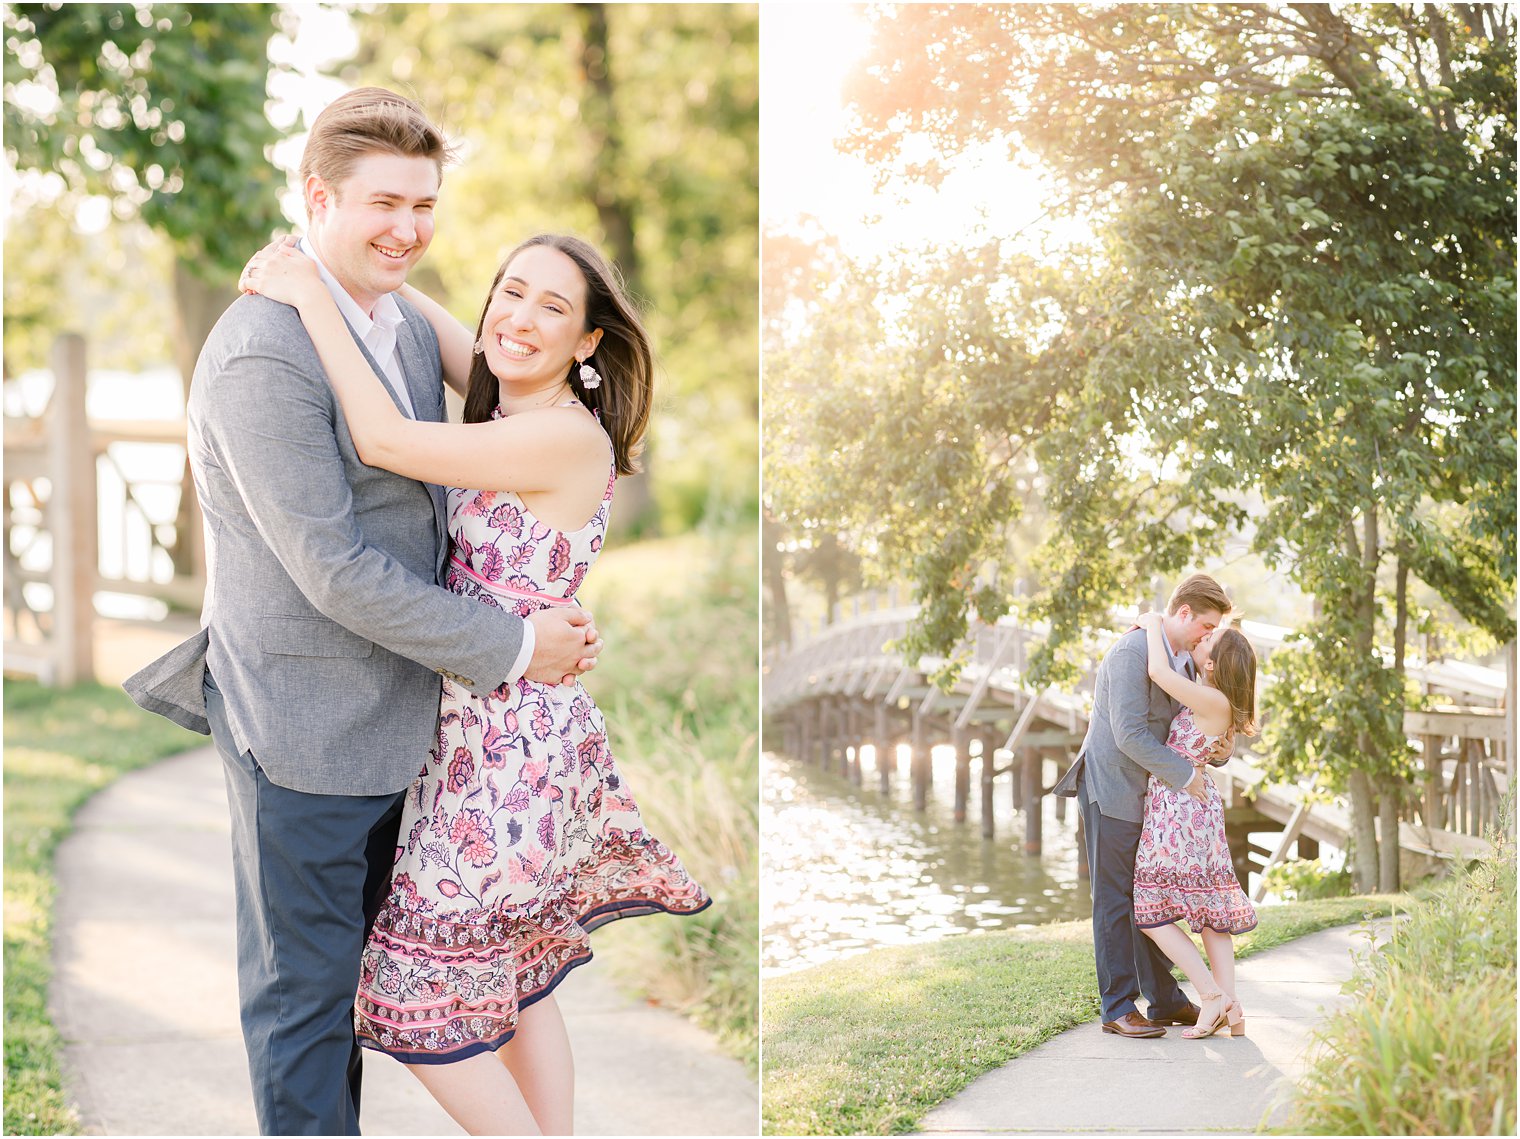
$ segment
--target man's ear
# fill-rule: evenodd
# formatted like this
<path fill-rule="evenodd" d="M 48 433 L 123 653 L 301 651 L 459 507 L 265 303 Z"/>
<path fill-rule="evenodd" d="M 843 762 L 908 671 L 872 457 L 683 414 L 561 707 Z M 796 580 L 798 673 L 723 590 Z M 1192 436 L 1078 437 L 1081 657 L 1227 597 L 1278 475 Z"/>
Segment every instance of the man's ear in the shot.
<path fill-rule="evenodd" d="M 325 181 L 318 174 L 310 174 L 307 178 L 303 189 L 303 193 L 310 217 L 314 220 L 331 204 L 335 197 Z"/>

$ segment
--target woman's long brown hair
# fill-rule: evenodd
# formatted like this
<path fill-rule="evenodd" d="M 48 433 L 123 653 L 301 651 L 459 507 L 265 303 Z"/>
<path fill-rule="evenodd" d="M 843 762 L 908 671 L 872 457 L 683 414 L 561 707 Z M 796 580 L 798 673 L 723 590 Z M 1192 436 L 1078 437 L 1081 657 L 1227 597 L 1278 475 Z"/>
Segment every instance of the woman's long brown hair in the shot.
<path fill-rule="evenodd" d="M 648 335 L 617 271 L 589 242 L 568 235 L 540 234 L 523 241 L 505 260 L 496 273 L 477 322 L 477 340 L 482 334 L 487 309 L 514 257 L 531 246 L 548 246 L 568 256 L 579 268 L 587 286 L 585 332 L 600 328 L 603 334 L 589 362 L 603 379 L 598 388 L 586 389 L 579 379 L 580 362 L 572 360 L 567 378 L 577 398 L 596 413 L 612 442 L 617 475 L 637 474 L 652 401 L 654 360 Z M 472 360 L 463 415 L 464 423 L 490 421 L 499 401 L 498 381 L 479 353 Z"/>
<path fill-rule="evenodd" d="M 1256 655 L 1249 641 L 1241 631 L 1235 628 L 1227 628 L 1218 636 L 1211 653 L 1214 686 L 1228 699 L 1232 709 L 1232 727 L 1245 735 L 1255 735 L 1257 730 L 1255 701 L 1256 685 Z"/>

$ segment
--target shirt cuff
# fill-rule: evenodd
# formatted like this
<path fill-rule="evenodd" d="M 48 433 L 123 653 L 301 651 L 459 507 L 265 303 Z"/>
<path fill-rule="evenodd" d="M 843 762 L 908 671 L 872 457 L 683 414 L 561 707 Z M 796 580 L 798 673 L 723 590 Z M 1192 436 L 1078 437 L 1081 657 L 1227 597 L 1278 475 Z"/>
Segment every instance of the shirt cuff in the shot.
<path fill-rule="evenodd" d="M 536 635 L 534 627 L 530 622 L 523 621 L 523 635 L 520 650 L 510 672 L 504 679 L 503 683 L 511 683 L 523 677 L 530 664 L 536 645 Z"/>

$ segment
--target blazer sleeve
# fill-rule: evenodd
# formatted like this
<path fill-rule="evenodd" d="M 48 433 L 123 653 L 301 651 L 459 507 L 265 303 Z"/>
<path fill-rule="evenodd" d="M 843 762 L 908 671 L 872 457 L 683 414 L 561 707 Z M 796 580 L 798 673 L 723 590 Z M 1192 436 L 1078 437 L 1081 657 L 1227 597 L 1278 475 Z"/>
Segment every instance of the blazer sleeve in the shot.
<path fill-rule="evenodd" d="M 353 513 L 353 502 L 336 436 L 338 408 L 321 371 L 311 375 L 293 363 L 275 335 L 267 331 L 254 336 L 205 379 L 207 437 L 217 459 L 236 488 L 261 538 L 315 609 L 356 634 L 450 677 L 483 696 L 511 675 L 523 640 L 525 623 L 520 617 L 449 592 L 415 575 L 384 551 L 367 544 Z"/>
<path fill-rule="evenodd" d="M 1114 646 L 1109 689 L 1109 712 L 1111 729 L 1118 748 L 1138 765 L 1172 787 L 1180 790 L 1195 776 L 1192 764 L 1176 751 L 1156 740 L 1149 727 L 1148 720 L 1150 684 L 1144 640 L 1129 638 Z"/>

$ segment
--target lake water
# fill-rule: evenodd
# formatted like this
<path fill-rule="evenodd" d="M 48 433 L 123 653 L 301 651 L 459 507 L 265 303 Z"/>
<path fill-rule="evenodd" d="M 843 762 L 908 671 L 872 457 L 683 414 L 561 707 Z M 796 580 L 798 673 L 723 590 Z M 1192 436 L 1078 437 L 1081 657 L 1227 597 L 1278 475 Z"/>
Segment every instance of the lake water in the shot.
<path fill-rule="evenodd" d="M 1077 876 L 1076 811 L 1073 803 L 1064 822 L 1057 821 L 1053 796 L 1043 799 L 1043 853 L 1038 858 L 1021 853 L 1025 818 L 1013 810 L 1007 775 L 995 781 L 995 838 L 981 838 L 979 789 L 973 779 L 969 821 L 958 825 L 952 818 L 953 751 L 935 749 L 933 786 L 925 813 L 913 810 L 906 762 L 901 762 L 889 793 L 880 792 L 870 748 L 863 762 L 864 787 L 858 788 L 836 774 L 768 752 L 762 758 L 761 842 L 766 916 L 762 945 L 762 973 L 773 976 L 875 948 L 975 932 L 1087 918 L 1091 913 L 1087 884 Z"/>

